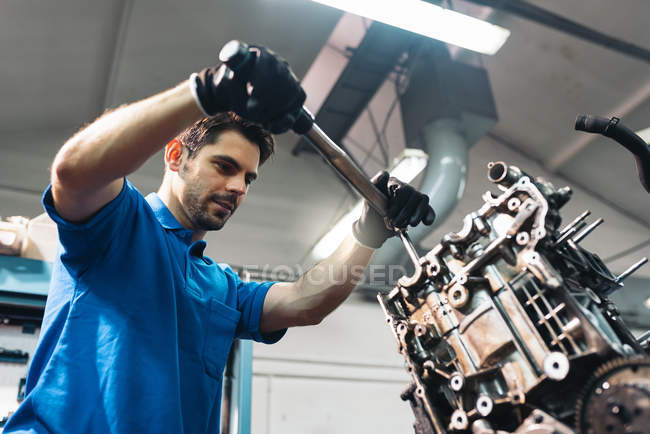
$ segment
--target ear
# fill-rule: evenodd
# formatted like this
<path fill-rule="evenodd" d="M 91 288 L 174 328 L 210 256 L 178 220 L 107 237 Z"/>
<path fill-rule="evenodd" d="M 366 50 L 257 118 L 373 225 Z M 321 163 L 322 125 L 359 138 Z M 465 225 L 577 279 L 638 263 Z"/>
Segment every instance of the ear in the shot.
<path fill-rule="evenodd" d="M 168 168 L 172 171 L 179 172 L 181 165 L 181 161 L 183 146 L 177 139 L 174 139 L 168 143 L 165 148 L 165 163 Z"/>

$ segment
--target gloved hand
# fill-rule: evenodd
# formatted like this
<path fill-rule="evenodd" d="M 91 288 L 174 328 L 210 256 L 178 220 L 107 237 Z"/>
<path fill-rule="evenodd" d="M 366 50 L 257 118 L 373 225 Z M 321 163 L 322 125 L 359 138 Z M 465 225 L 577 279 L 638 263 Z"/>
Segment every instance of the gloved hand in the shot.
<path fill-rule="evenodd" d="M 419 192 L 411 186 L 393 177 L 389 177 L 388 172 L 382 171 L 370 180 L 388 198 L 387 205 L 387 220 L 391 226 L 404 229 L 407 225 L 416 226 L 421 223 L 431 225 L 435 219 L 435 212 L 429 204 L 428 196 Z M 375 248 L 381 247 L 385 240 L 394 235 L 394 231 L 388 228 L 385 221 L 366 200 L 364 204 L 361 216 L 353 225 L 353 235 L 360 243 L 368 247 Z"/>
<path fill-rule="evenodd" d="M 273 133 L 278 134 L 289 130 L 293 125 L 307 96 L 286 61 L 264 47 L 250 46 L 248 49 L 250 58 L 245 67 L 235 73 L 224 64 L 207 68 L 190 76 L 190 84 L 195 100 L 204 113 L 209 116 L 224 111 L 233 111 L 248 120 L 262 125 Z"/>

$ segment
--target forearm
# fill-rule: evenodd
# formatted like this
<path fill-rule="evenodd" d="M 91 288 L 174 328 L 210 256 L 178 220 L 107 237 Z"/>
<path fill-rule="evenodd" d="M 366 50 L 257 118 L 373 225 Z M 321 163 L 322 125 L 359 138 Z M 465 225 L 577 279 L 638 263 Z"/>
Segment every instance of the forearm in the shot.
<path fill-rule="evenodd" d="M 104 115 L 69 139 L 56 156 L 52 170 L 53 181 L 63 184 L 69 189 L 80 192 L 97 190 L 110 183 L 137 170 L 141 165 L 181 131 L 202 116 L 191 94 L 187 80 L 176 87 L 141 101 L 119 108 Z"/>
<path fill-rule="evenodd" d="M 264 303 L 260 329 L 264 334 L 289 327 L 311 325 L 317 324 L 343 302 L 350 294 L 362 276 L 374 250 L 359 245 L 351 235 L 346 238 L 332 255 L 309 270 L 295 282 L 289 283 L 277 283 L 272 286 L 266 296 Z"/>
<path fill-rule="evenodd" d="M 332 255 L 309 270 L 295 283 L 298 297 L 297 301 L 305 315 L 304 319 L 307 324 L 316 324 L 340 305 L 350 294 L 362 277 L 374 250 L 359 245 L 351 235 L 346 238 Z"/>

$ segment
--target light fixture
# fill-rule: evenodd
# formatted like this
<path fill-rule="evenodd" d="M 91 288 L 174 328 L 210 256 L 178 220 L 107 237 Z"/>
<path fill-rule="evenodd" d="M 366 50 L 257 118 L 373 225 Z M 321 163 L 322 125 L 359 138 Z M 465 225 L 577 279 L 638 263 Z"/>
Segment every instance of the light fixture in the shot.
<path fill-rule="evenodd" d="M 648 309 L 650 310 L 650 297 L 649 297 L 644 300 L 644 306 Z"/>
<path fill-rule="evenodd" d="M 429 3 L 419 0 L 312 0 L 316 2 L 416 33 L 477 52 L 492 55 L 498 51 L 510 35 L 510 31 L 502 27 Z"/>
<path fill-rule="evenodd" d="M 332 229 L 325 235 L 321 239 L 312 250 L 312 256 L 317 260 L 321 260 L 329 256 L 338 246 L 348 234 L 353 223 L 360 217 L 363 204 L 361 200 L 354 208 L 338 221 Z M 428 159 L 428 155 L 420 149 L 416 149 L 406 148 L 394 161 L 389 173 L 394 177 L 405 183 L 409 183 L 426 167 Z"/>

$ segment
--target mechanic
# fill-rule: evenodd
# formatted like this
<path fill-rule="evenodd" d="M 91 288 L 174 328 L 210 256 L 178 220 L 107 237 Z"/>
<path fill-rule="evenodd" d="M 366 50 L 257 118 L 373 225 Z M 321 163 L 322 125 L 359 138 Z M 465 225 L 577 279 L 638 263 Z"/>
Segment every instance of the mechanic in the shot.
<path fill-rule="evenodd" d="M 206 68 L 172 89 L 106 113 L 70 138 L 56 155 L 51 172 L 51 183 L 43 197 L 43 205 L 58 227 L 60 241 L 38 346 L 28 372 L 25 400 L 5 426 L 5 433 L 118 433 L 141 432 L 218 433 L 223 369 L 234 338 L 273 343 L 281 338 L 288 327 L 317 324 L 349 296 L 361 274 L 350 272 L 355 267 L 364 269 L 374 251 L 393 233 L 367 202 L 351 233 L 333 254 L 292 283 L 242 282 L 231 269 L 203 255 L 205 231 L 221 229 L 242 202 L 261 165 L 274 150 L 272 134 L 290 130 L 306 96 L 286 62 L 264 47 L 249 47 L 253 61 L 245 81 L 224 65 Z M 388 220 L 395 227 L 432 223 L 435 217 L 427 196 L 383 173 L 372 181 L 388 198 Z M 144 198 L 126 178 L 164 146 L 165 173 L 159 191 Z"/>

